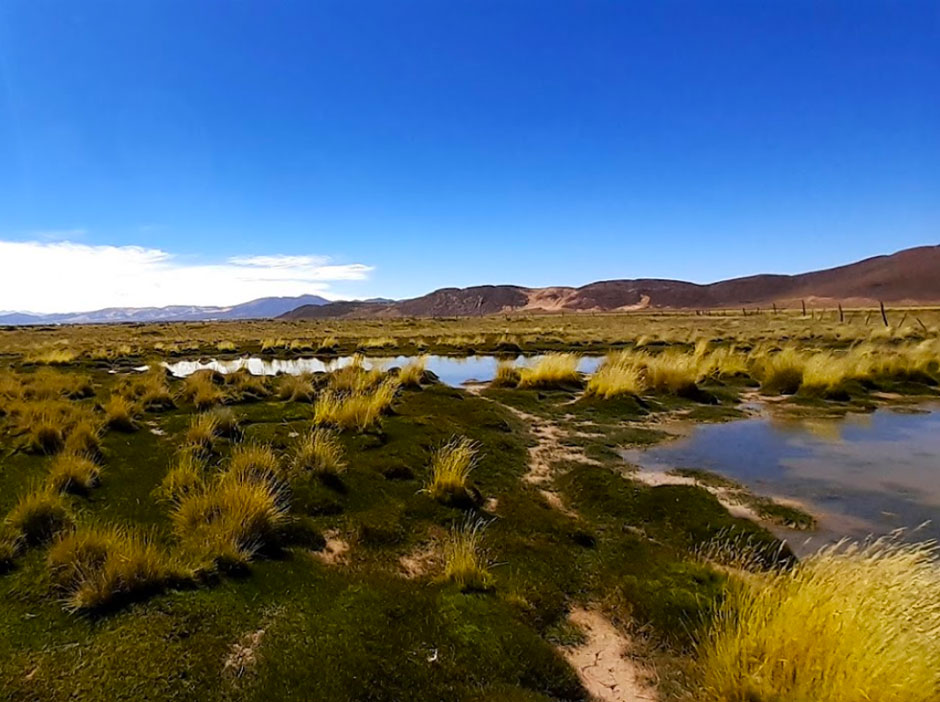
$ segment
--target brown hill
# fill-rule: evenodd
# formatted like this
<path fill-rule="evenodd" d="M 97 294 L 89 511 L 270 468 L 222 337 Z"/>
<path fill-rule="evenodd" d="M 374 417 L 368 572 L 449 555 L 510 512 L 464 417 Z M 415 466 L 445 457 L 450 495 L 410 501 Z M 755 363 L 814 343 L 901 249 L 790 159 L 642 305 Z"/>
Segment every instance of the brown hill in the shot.
<path fill-rule="evenodd" d="M 655 308 L 709 309 L 763 306 L 796 307 L 803 301 L 812 305 L 843 304 L 847 306 L 877 305 L 879 301 L 894 305 L 917 305 L 940 304 L 940 246 L 925 246 L 901 251 L 892 255 L 878 256 L 835 268 L 796 275 L 758 275 L 727 280 L 704 285 L 675 280 L 651 279 L 601 281 L 578 287 L 527 288 L 509 285 L 441 289 L 417 298 L 392 302 L 338 302 L 320 306 L 302 306 L 283 316 L 292 319 L 339 317 L 472 316 L 514 311 L 604 311 Z"/>

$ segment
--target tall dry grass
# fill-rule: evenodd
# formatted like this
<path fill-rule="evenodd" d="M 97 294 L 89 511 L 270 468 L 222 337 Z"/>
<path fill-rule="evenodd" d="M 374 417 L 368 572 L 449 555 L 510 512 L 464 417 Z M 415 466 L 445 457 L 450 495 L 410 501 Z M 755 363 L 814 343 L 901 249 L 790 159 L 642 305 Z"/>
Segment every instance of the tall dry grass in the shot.
<path fill-rule="evenodd" d="M 582 381 L 577 368 L 580 358 L 577 354 L 555 353 L 548 353 L 526 366 L 519 369 L 518 388 L 551 388 L 569 385 L 577 385 Z"/>
<path fill-rule="evenodd" d="M 425 489 L 430 496 L 441 501 L 465 498 L 468 493 L 468 478 L 478 461 L 479 444 L 466 437 L 454 437 L 434 452 L 431 458 L 429 478 Z"/>
<path fill-rule="evenodd" d="M 713 628 L 698 648 L 699 683 L 694 698 L 703 702 L 743 702 L 771 700 L 826 702 L 935 702 L 940 694 L 940 569 L 933 544 L 902 544 L 888 539 L 868 544 L 840 544 L 826 548 L 788 570 L 734 576 Z"/>

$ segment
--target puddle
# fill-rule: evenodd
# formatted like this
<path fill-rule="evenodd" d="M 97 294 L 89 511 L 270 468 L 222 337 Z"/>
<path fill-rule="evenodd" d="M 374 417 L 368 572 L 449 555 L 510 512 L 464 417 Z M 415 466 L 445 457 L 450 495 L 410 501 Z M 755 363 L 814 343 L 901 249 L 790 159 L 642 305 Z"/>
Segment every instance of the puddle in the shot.
<path fill-rule="evenodd" d="M 742 483 L 756 493 L 794 500 L 804 505 L 819 519 L 819 529 L 812 534 L 811 551 L 825 542 L 844 537 L 863 538 L 871 534 L 880 536 L 898 528 L 919 529 L 909 538 L 940 539 L 940 406 L 932 405 L 923 413 L 903 413 L 887 410 L 839 419 L 783 420 L 765 416 L 722 424 L 693 425 L 685 437 L 655 447 L 622 451 L 625 460 L 649 471 L 661 471 L 676 467 L 699 468 L 716 472 Z M 795 533 L 790 539 L 795 544 L 806 537 Z"/>
<path fill-rule="evenodd" d="M 202 361 L 179 361 L 163 364 L 175 377 L 185 377 L 199 370 L 210 369 L 225 374 L 245 369 L 253 375 L 275 375 L 282 373 L 294 375 L 316 372 L 328 372 L 349 365 L 354 357 L 346 356 L 333 359 L 308 358 L 280 359 L 255 357 Z M 444 384 L 458 387 L 470 381 L 489 382 L 495 375 L 500 357 L 489 355 L 460 357 L 429 355 L 426 359 L 426 368 L 436 374 Z M 414 360 L 415 356 L 364 356 L 365 368 L 382 368 L 401 367 Z M 603 360 L 603 356 L 582 356 L 579 363 L 579 371 L 588 374 L 593 373 Z M 540 356 L 520 356 L 515 359 L 516 365 L 536 361 Z"/>

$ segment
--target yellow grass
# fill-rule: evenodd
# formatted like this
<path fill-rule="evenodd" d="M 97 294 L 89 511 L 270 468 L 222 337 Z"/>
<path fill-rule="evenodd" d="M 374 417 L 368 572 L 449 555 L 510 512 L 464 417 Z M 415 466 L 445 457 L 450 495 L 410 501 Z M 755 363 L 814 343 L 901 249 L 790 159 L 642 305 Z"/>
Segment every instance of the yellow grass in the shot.
<path fill-rule="evenodd" d="M 217 374 L 210 370 L 200 370 L 185 378 L 182 384 L 181 397 L 195 405 L 197 409 L 205 409 L 221 403 L 224 399 L 224 393 L 217 385 L 215 381 Z"/>
<path fill-rule="evenodd" d="M 462 525 L 453 527 L 443 545 L 444 569 L 443 577 L 445 581 L 454 583 L 464 590 L 485 590 L 493 587 L 493 577 L 489 570 L 482 543 L 485 524 L 481 521 L 467 521 Z"/>
<path fill-rule="evenodd" d="M 580 383 L 580 375 L 578 371 L 579 356 L 575 354 L 555 353 L 549 353 L 536 360 L 532 364 L 519 369 L 519 377 L 518 388 L 548 388 Z"/>
<path fill-rule="evenodd" d="M 337 475 L 345 470 L 346 466 L 344 449 L 335 434 L 326 429 L 314 429 L 299 440 L 294 449 L 292 465 L 295 472 L 300 474 L 307 472 L 323 475 Z"/>
<path fill-rule="evenodd" d="M 520 373 L 518 368 L 516 368 L 513 362 L 508 360 L 501 360 L 498 363 L 495 375 L 491 383 L 494 387 L 514 387 L 519 384 Z"/>
<path fill-rule="evenodd" d="M 388 377 L 372 389 L 356 391 L 350 394 L 342 393 L 334 389 L 327 390 L 319 396 L 314 408 L 314 424 L 318 426 L 331 426 L 341 429 L 355 429 L 363 432 L 377 422 L 383 412 L 391 405 L 398 388 L 397 379 Z"/>
<path fill-rule="evenodd" d="M 178 501 L 186 496 L 202 490 L 205 486 L 205 465 L 198 455 L 192 451 L 183 449 L 164 477 L 156 491 L 156 495 L 161 498 L 172 501 Z"/>
<path fill-rule="evenodd" d="M 626 395 L 641 395 L 646 388 L 642 370 L 639 366 L 632 362 L 632 357 L 621 354 L 611 354 L 590 378 L 586 390 L 586 394 L 606 399 Z"/>
<path fill-rule="evenodd" d="M 455 437 L 435 451 L 431 458 L 429 479 L 425 490 L 435 499 L 444 501 L 459 497 L 464 497 L 467 493 L 469 475 L 477 463 L 479 445 L 466 437 Z"/>
<path fill-rule="evenodd" d="M 48 479 L 49 487 L 58 492 L 66 492 L 82 494 L 86 493 L 98 485 L 100 477 L 100 468 L 86 456 L 66 452 L 59 454 L 53 459 Z"/>
<path fill-rule="evenodd" d="M 427 361 L 427 356 L 421 356 L 402 367 L 398 375 L 399 382 L 404 387 L 415 388 L 419 388 L 425 372 Z"/>
<path fill-rule="evenodd" d="M 184 547 L 192 556 L 208 564 L 225 568 L 246 566 L 260 548 L 275 543 L 281 530 L 289 520 L 284 494 L 265 481 L 243 480 L 229 478 L 215 481 L 202 490 L 185 495 L 181 498 L 171 514 L 172 524 Z"/>
<path fill-rule="evenodd" d="M 121 599 L 158 590 L 171 582 L 187 579 L 192 574 L 161 551 L 149 536 L 121 527 L 108 526 L 104 527 L 88 527 L 66 534 L 52 545 L 47 556 L 47 562 L 53 582 L 63 595 L 65 608 L 71 611 L 96 610 L 115 603 Z"/>
<path fill-rule="evenodd" d="M 285 401 L 296 402 L 312 402 L 316 395 L 313 385 L 313 375 L 306 373 L 298 375 L 283 375 L 276 380 L 276 392 L 278 399 Z"/>
<path fill-rule="evenodd" d="M 704 702 L 747 702 L 754 700 L 833 702 L 936 702 L 940 685 L 940 570 L 933 545 L 905 545 L 883 540 L 868 545 L 844 544 L 826 548 L 788 571 L 735 576 L 713 629 L 698 649 L 700 682 L 694 699 Z"/>
<path fill-rule="evenodd" d="M 20 498 L 4 520 L 5 528 L 18 539 L 28 544 L 38 544 L 49 540 L 60 532 L 70 527 L 73 522 L 72 514 L 65 500 L 60 493 L 44 488 L 38 488 L 31 490 Z"/>
<path fill-rule="evenodd" d="M 233 450 L 224 475 L 223 479 L 248 482 L 266 482 L 275 485 L 282 481 L 284 472 L 277 456 L 269 445 L 253 443 L 237 445 Z"/>
<path fill-rule="evenodd" d="M 106 422 L 109 427 L 120 431 L 129 432 L 137 430 L 137 425 L 135 421 L 135 417 L 138 413 L 138 409 L 135 403 L 120 395 L 116 394 L 112 394 L 103 408 L 106 416 Z"/>
<path fill-rule="evenodd" d="M 191 418 L 189 426 L 185 435 L 185 441 L 188 446 L 197 451 L 205 453 L 211 451 L 215 440 L 218 435 L 218 419 L 211 413 L 204 413 Z"/>

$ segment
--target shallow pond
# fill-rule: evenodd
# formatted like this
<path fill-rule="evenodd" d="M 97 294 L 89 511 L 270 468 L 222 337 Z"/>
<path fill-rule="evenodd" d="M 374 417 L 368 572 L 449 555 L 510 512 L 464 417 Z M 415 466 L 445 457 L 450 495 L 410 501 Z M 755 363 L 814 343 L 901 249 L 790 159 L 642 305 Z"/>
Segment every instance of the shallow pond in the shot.
<path fill-rule="evenodd" d="M 234 372 L 244 368 L 254 375 L 274 375 L 281 373 L 296 375 L 304 373 L 335 370 L 349 364 L 352 360 L 352 355 L 332 359 L 308 358 L 282 359 L 251 357 L 232 359 L 215 359 L 207 361 L 180 361 L 164 364 L 174 376 L 185 377 L 199 370 L 209 369 L 224 373 Z M 461 357 L 430 355 L 426 357 L 426 369 L 436 374 L 444 384 L 458 386 L 471 381 L 487 382 L 494 378 L 499 361 L 507 358 L 488 355 L 480 355 Z M 416 359 L 412 356 L 392 356 L 386 357 L 366 356 L 363 363 L 366 368 L 384 368 L 401 367 Z M 592 374 L 603 360 L 602 356 L 582 356 L 579 365 L 579 371 Z M 517 365 L 536 361 L 540 356 L 520 356 L 514 360 Z"/>
<path fill-rule="evenodd" d="M 785 420 L 764 416 L 722 424 L 694 425 L 687 436 L 648 449 L 623 451 L 626 461 L 652 471 L 677 467 L 700 468 L 719 473 L 748 486 L 754 493 L 797 500 L 819 519 L 819 528 L 799 551 L 845 536 L 862 538 L 870 534 L 882 535 L 900 527 L 916 531 L 907 538 L 940 538 L 940 406 L 932 405 L 915 414 L 886 410 L 839 419 Z M 793 533 L 788 537 L 795 545 L 805 537 Z"/>

